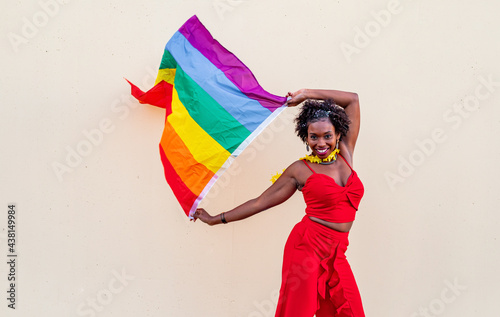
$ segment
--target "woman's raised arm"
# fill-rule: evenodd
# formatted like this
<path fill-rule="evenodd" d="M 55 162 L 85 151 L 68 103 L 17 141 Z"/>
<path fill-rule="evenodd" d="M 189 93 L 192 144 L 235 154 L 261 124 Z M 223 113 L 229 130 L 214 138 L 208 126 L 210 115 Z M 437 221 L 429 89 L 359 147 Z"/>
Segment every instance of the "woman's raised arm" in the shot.
<path fill-rule="evenodd" d="M 288 106 L 295 106 L 308 99 L 316 99 L 323 100 L 332 99 L 336 104 L 344 109 L 351 122 L 349 126 L 349 131 L 342 141 L 350 155 L 352 156 L 359 133 L 360 125 L 360 108 L 358 96 L 356 93 L 347 92 L 335 90 L 307 89 L 301 89 L 293 93 L 289 92 L 286 96 L 292 98 L 287 102 Z"/>

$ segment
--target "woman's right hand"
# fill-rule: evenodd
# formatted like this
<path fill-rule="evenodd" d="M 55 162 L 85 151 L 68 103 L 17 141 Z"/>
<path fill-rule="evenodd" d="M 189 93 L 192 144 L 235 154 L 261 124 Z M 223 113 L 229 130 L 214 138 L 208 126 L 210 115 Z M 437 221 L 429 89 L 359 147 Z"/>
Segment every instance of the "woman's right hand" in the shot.
<path fill-rule="evenodd" d="M 211 226 L 215 224 L 214 219 L 216 218 L 208 214 L 204 208 L 198 208 L 192 216 L 193 216 L 193 220 L 194 222 L 198 219 L 199 219 L 203 222 Z"/>

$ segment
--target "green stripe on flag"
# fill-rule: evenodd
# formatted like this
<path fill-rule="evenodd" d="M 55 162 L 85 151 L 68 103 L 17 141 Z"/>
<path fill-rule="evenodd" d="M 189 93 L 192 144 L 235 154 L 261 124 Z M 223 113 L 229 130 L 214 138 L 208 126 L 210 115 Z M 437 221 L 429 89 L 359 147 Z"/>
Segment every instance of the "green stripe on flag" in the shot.
<path fill-rule="evenodd" d="M 187 110 L 192 118 L 215 140 L 230 153 L 231 153 L 252 133 L 242 125 L 204 90 L 195 82 L 179 67 L 177 67 L 174 85 L 178 93 L 180 100 Z"/>
<path fill-rule="evenodd" d="M 175 68 L 177 67 L 177 63 L 176 61 L 168 50 L 164 50 L 164 52 L 161 63 L 159 69 L 171 68 Z"/>

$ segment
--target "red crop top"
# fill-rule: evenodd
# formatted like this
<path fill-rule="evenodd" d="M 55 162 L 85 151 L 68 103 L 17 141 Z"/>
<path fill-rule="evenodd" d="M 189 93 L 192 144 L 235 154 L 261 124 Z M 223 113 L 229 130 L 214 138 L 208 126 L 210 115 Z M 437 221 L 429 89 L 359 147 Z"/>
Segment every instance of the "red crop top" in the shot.
<path fill-rule="evenodd" d="M 337 223 L 349 222 L 354 221 L 356 212 L 361 199 L 364 193 L 364 188 L 362 183 L 356 173 L 343 157 L 339 154 L 344 160 L 351 170 L 351 174 L 348 179 L 344 187 L 337 184 L 333 178 L 325 174 L 317 173 L 304 161 L 304 162 L 313 173 L 306 181 L 302 189 L 303 196 L 306 203 L 306 214 L 326 221 Z"/>

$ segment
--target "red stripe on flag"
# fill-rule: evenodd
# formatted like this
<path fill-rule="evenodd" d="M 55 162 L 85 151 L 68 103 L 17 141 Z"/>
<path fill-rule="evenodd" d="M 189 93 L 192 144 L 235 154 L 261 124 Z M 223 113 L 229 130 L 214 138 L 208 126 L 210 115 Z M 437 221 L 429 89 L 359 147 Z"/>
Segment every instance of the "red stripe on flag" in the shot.
<path fill-rule="evenodd" d="M 197 198 L 197 196 L 191 192 L 191 191 L 183 182 L 176 172 L 166 156 L 160 144 L 159 146 L 161 158 L 164 168 L 165 177 L 173 192 L 187 216 L 189 216 L 190 210 Z"/>
<path fill-rule="evenodd" d="M 156 106 L 167 110 L 166 117 L 172 112 L 171 108 L 172 96 L 173 85 L 170 84 L 163 80 L 154 86 L 148 91 L 144 92 L 136 86 L 126 79 L 131 86 L 131 93 L 140 103 L 144 103 Z"/>

